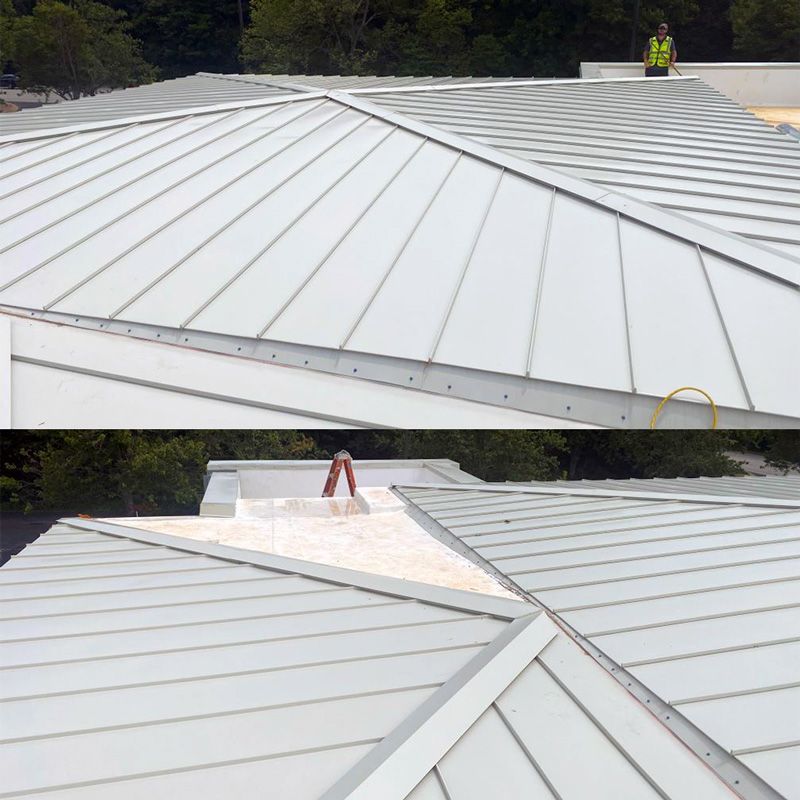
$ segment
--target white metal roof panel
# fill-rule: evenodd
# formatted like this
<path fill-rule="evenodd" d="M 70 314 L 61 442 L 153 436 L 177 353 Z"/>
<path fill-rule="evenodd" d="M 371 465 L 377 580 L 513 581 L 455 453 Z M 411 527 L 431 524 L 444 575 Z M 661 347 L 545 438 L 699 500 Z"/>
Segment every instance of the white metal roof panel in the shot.
<path fill-rule="evenodd" d="M 443 540 L 474 557 L 545 605 L 611 663 L 607 665 L 636 680 L 721 747 L 749 766 L 788 798 L 800 797 L 800 784 L 788 776 L 800 718 L 800 698 L 796 686 L 797 642 L 800 636 L 800 499 L 783 500 L 722 496 L 664 494 L 657 500 L 657 487 L 629 489 L 626 481 L 610 482 L 576 482 L 573 497 L 563 482 L 537 488 L 471 487 L 466 495 L 456 488 L 399 488 L 411 502 L 444 528 Z M 591 502 L 613 492 L 620 483 L 622 509 Z M 772 752 L 767 771 L 759 772 L 759 758 L 748 760 L 747 755 Z M 595 496 L 597 484 L 607 491 Z"/>
<path fill-rule="evenodd" d="M 423 798 L 442 790 L 455 800 L 482 797 L 481 788 L 576 800 L 598 781 L 592 770 L 571 770 L 559 742 L 570 739 L 572 754 L 603 771 L 602 797 L 634 790 L 639 797 L 731 797 L 723 783 L 545 617 L 526 604 L 180 539 L 107 523 L 67 519 L 12 559 L 0 570 L 2 659 L 4 795 L 11 798 L 43 793 L 67 799 L 170 797 L 212 798 L 234 790 L 239 797 L 260 797 L 264 789 L 298 798 Z M 145 552 L 170 563 L 166 572 L 141 571 Z M 97 560 L 112 552 L 116 561 Z"/>
<path fill-rule="evenodd" d="M 514 80 L 506 78 L 470 78 L 403 76 L 326 76 L 251 74 L 222 74 L 201 72 L 193 75 L 115 91 L 20 111 L 0 117 L 0 136 L 16 133 L 152 114 L 238 101 L 246 101 L 316 90 L 419 85 L 464 84 Z"/>
<path fill-rule="evenodd" d="M 658 399 L 679 385 L 702 384 L 723 409 L 761 413 L 792 418 L 800 416 L 794 374 L 783 366 L 800 357 L 800 336 L 794 322 L 800 298 L 788 260 L 764 250 L 739 245 L 667 217 L 625 199 L 394 115 L 347 95 L 307 95 L 293 101 L 262 101 L 184 116 L 158 118 L 5 143 L 0 155 L 11 168 L 0 182 L 0 207 L 7 235 L 2 250 L 7 279 L 0 292 L 2 304 L 46 311 L 71 324 L 84 318 L 125 334 L 131 322 L 179 344 L 188 341 L 240 352 L 228 337 L 243 339 L 246 353 L 275 351 L 275 342 L 316 350 L 300 364 L 366 375 L 364 355 L 372 359 L 371 376 L 416 389 L 426 379 L 432 391 L 470 393 L 473 399 L 602 424 L 644 424 Z M 768 307 L 780 333 L 739 319 L 743 292 L 751 305 Z M 661 287 L 653 253 L 664 253 L 676 277 Z M 675 405 L 699 421 L 708 410 L 680 399 Z M 494 300 L 485 301 L 488 280 L 500 288 Z M 597 392 L 618 393 L 616 408 Z M 355 359 L 351 370 L 339 354 Z"/>
<path fill-rule="evenodd" d="M 565 481 L 543 481 L 525 482 L 529 485 L 545 488 L 556 486 L 569 489 L 594 488 L 614 490 L 653 492 L 666 492 L 682 494 L 693 494 L 772 498 L 782 498 L 790 500 L 800 500 L 800 474 L 790 473 L 784 475 L 703 477 L 689 478 L 616 479 Z M 736 453 L 730 456 L 736 461 Z"/>
<path fill-rule="evenodd" d="M 617 81 L 543 81 L 510 86 L 395 92 L 381 90 L 366 96 L 384 106 L 540 164 L 546 164 L 592 182 L 756 240 L 796 257 L 800 251 L 800 145 L 696 79 L 641 80 Z M 653 259 L 653 269 L 668 269 L 672 261 L 668 256 Z"/>
<path fill-rule="evenodd" d="M 0 136 L 21 132 L 39 130 L 155 113 L 235 101 L 244 101 L 295 93 L 296 89 L 253 80 L 246 76 L 236 80 L 208 74 L 198 74 L 97 95 L 19 111 L 14 114 L 4 114 L 0 120 Z"/>

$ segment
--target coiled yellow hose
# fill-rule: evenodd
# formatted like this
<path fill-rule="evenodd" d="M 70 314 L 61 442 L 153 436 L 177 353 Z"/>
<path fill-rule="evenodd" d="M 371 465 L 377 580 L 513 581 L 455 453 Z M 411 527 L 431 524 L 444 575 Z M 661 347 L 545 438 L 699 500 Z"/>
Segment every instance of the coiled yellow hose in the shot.
<path fill-rule="evenodd" d="M 678 394 L 685 391 L 694 391 L 704 396 L 710 402 L 712 413 L 712 421 L 711 430 L 717 429 L 718 419 L 718 413 L 716 404 L 710 394 L 704 390 L 696 387 L 686 386 L 674 390 L 664 397 L 655 410 L 651 418 L 650 425 L 651 430 L 655 429 L 658 417 L 668 401 Z"/>

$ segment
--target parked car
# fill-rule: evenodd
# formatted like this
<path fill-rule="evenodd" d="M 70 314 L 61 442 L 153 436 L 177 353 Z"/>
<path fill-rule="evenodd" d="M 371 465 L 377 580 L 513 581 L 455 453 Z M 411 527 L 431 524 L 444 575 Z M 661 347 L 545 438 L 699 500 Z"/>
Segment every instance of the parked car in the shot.
<path fill-rule="evenodd" d="M 0 88 L 5 88 L 16 89 L 18 82 L 18 78 L 16 74 L 11 73 L 8 73 L 0 75 Z"/>

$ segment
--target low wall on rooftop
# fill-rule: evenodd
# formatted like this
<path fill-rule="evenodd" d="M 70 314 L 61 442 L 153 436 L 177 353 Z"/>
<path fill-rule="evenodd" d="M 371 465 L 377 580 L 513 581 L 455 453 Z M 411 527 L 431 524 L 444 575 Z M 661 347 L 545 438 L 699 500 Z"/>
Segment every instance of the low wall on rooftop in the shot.
<path fill-rule="evenodd" d="M 207 467 L 206 490 L 200 508 L 200 516 L 235 516 L 237 499 L 307 498 L 321 496 L 330 467 L 331 462 L 326 460 L 302 461 L 210 461 Z M 479 479 L 461 470 L 457 462 L 447 459 L 406 460 L 357 460 L 353 462 L 356 482 L 359 487 L 385 487 L 395 484 L 431 483 L 482 483 Z M 350 494 L 343 470 L 334 496 L 345 497 Z"/>
<path fill-rule="evenodd" d="M 678 60 L 678 68 L 683 76 L 695 76 L 743 106 L 767 106 L 800 107 L 800 62 L 750 63 L 682 63 Z M 643 76 L 642 62 L 581 62 L 580 73 L 581 78 L 629 78 Z"/>

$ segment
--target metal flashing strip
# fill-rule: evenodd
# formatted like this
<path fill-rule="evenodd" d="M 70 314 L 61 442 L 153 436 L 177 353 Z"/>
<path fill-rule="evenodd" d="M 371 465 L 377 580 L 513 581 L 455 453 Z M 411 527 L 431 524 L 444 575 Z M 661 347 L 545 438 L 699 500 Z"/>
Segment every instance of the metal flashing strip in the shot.
<path fill-rule="evenodd" d="M 582 635 L 559 615 L 537 598 L 533 590 L 526 590 L 514 583 L 515 590 L 543 611 L 552 622 L 559 627 L 631 694 L 702 761 L 709 766 L 728 787 L 744 800 L 786 800 L 783 796 L 730 752 L 724 748 L 638 679 L 620 664 Z M 484 559 L 474 551 L 470 554 L 469 548 L 457 550 L 479 566 L 483 566 Z M 459 490 L 463 487 L 440 487 L 416 485 L 407 487 L 393 487 L 395 491 L 402 488 Z M 401 495 L 422 514 L 428 517 L 435 526 L 440 524 L 416 504 L 415 499 L 404 496 L 400 490 Z M 477 488 L 473 491 L 491 491 L 490 486 Z M 448 539 L 443 537 L 439 540 L 447 543 Z"/>
<path fill-rule="evenodd" d="M 374 797 L 383 800 L 403 800 L 499 696 L 539 654 L 559 631 L 544 614 L 538 611 L 514 621 L 476 656 L 420 706 L 323 795 L 321 800 L 367 800 Z"/>
<path fill-rule="evenodd" d="M 182 537 L 148 531 L 124 525 L 74 518 L 62 518 L 57 523 L 82 531 L 92 531 L 188 553 L 207 556 L 221 560 L 265 568 L 278 572 L 304 576 L 339 585 L 348 586 L 390 596 L 407 598 L 447 608 L 494 616 L 511 621 L 531 613 L 530 604 L 470 592 L 378 575 L 281 556 L 273 555 L 227 546 L 192 540 Z"/>
<path fill-rule="evenodd" d="M 493 89 L 515 87 L 559 85 L 580 85 L 601 83 L 605 84 L 636 83 L 644 81 L 654 81 L 653 78 L 636 77 L 627 78 L 563 79 L 529 79 L 478 83 L 417 85 L 402 87 L 371 87 L 348 89 L 344 90 L 351 94 L 371 94 L 425 92 L 470 89 Z M 666 82 L 701 81 L 696 76 L 655 78 L 656 82 Z"/>
<path fill-rule="evenodd" d="M 376 354 L 190 330 L 8 306 L 0 306 L 0 312 L 88 330 L 95 330 L 163 344 L 332 374 L 467 400 L 487 405 L 599 426 L 619 428 L 646 428 L 660 397 L 563 383 L 450 365 L 424 362 Z M 720 428 L 794 428 L 800 426 L 800 418 L 718 405 Z M 708 427 L 708 407 L 690 399 L 674 398 L 670 411 L 678 427 Z M 124 380 L 119 369 L 102 373 L 107 377 Z"/>
<path fill-rule="evenodd" d="M 444 525 L 417 506 L 414 502 L 395 487 L 389 490 L 405 504 L 408 516 L 434 538 L 441 542 L 457 553 L 463 556 L 483 569 L 486 573 L 490 575 L 502 586 L 528 602 L 527 594 L 517 584 L 447 529 Z"/>
<path fill-rule="evenodd" d="M 337 90 L 327 92 L 328 97 L 375 117 L 413 132 L 478 159 L 549 187 L 553 187 L 582 200 L 599 205 L 649 227 L 714 252 L 747 268 L 800 290 L 800 278 L 793 263 L 798 260 L 761 247 L 755 243 L 710 225 L 695 221 L 634 198 L 612 192 L 588 182 L 502 152 L 492 147 L 390 110 L 374 102 Z M 767 256 L 771 257 L 772 263 L 768 268 L 753 262 Z M 785 268 L 780 266 L 779 261 L 786 261 Z"/>
<path fill-rule="evenodd" d="M 449 484 L 395 484 L 392 488 L 400 489 L 462 491 L 504 494 L 558 495 L 617 498 L 626 498 L 634 500 L 683 501 L 691 503 L 719 505 L 724 504 L 774 508 L 800 508 L 800 501 L 743 496 L 708 495 L 685 493 L 657 492 L 626 490 L 616 490 L 587 487 L 577 482 L 574 489 L 562 485 L 546 488 L 541 486 L 531 487 L 523 484 L 517 485 L 484 483 L 480 485 L 471 485 L 465 486 Z"/>

